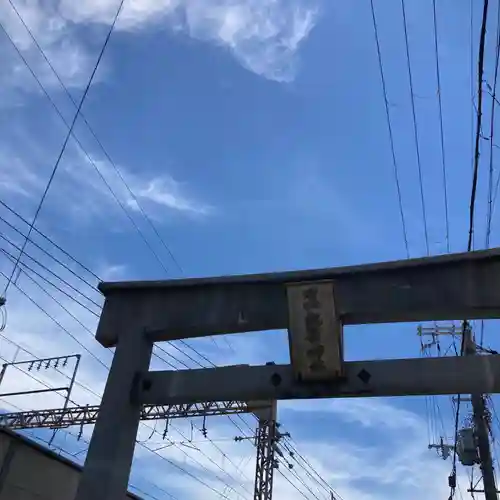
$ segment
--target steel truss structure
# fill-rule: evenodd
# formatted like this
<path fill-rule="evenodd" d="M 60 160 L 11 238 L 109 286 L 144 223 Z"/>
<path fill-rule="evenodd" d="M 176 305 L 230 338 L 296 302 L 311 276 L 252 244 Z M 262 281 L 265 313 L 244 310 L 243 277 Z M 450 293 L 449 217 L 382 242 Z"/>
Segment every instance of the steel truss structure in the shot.
<path fill-rule="evenodd" d="M 64 428 L 76 425 L 94 424 L 97 420 L 101 406 L 85 406 L 7 413 L 0 415 L 0 427 L 7 427 L 11 429 L 49 428 Z M 257 410 L 269 407 L 270 403 L 263 402 L 255 403 L 246 403 L 238 401 L 190 403 L 171 405 L 144 405 L 141 411 L 140 419 L 145 421 L 150 420 L 164 420 L 203 416 L 230 415 L 244 413 L 251 413 Z"/>

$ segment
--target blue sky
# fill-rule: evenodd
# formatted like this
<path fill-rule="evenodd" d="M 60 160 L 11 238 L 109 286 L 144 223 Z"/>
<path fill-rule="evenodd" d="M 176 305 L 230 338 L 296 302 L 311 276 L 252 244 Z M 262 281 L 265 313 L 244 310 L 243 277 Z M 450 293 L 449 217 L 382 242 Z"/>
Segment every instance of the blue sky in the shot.
<path fill-rule="evenodd" d="M 87 154 L 71 140 L 36 225 L 104 279 L 141 279 L 245 273 L 336 266 L 406 258 L 369 1 L 331 2 L 316 0 L 134 0 L 126 3 L 82 112 L 181 266 L 181 272 L 146 222 L 82 119 L 74 129 Z M 432 494 L 445 496 L 450 465 L 427 450 L 425 407 L 422 399 L 338 401 L 281 404 L 279 417 L 302 451 L 345 498 L 376 500 L 391 494 L 410 499 Z M 67 130 L 6 37 L 0 32 L 0 100 L 0 198 L 31 220 Z M 474 131 L 472 95 L 476 85 L 476 63 L 481 6 L 476 4 L 473 16 L 473 85 L 471 89 L 470 1 L 439 0 L 437 7 L 451 251 L 466 250 Z M 116 0 L 12 0 L 75 99 L 79 100 L 118 4 Z M 431 0 L 405 0 L 430 250 L 430 254 L 446 253 L 446 232 Z M 400 1 L 374 0 L 411 257 L 426 255 Z M 80 347 L 13 288 L 9 289 L 6 337 L 39 355 L 82 351 Z M 346 328 L 346 359 L 416 357 L 419 349 L 415 325 L 383 325 Z M 283 332 L 237 336 L 231 339 L 232 350 L 223 342 L 194 341 L 196 346 L 218 363 L 287 361 L 286 337 Z M 69 123 L 75 110 L 7 1 L 0 8 L 0 20 Z M 146 491 L 154 491 L 141 478 L 148 478 L 181 499 L 211 498 L 212 492 L 143 450 L 138 450 L 132 481 Z M 22 274 L 18 284 L 104 361 L 109 362 L 112 355 L 99 347 L 82 327 Z M 475 247 L 484 248 L 490 141 L 482 139 Z M 251 447 L 223 441 L 227 454 L 244 465 L 250 491 L 254 464 Z M 84 356 L 80 380 L 102 392 L 106 373 L 88 356 Z M 485 80 L 493 85 L 496 7 L 492 4 L 486 49 Z M 99 171 L 167 267 L 166 274 L 95 171 Z M 163 453 L 199 473 L 200 451 L 169 449 Z M 55 292 L 62 303 L 92 331 L 96 320 L 67 297 Z M 223 419 L 214 423 L 213 434 L 224 440 L 236 431 Z M 277 497 L 301 498 L 278 476 Z M 491 98 L 485 93 L 483 135 L 488 136 Z M 225 458 L 209 443 L 201 443 L 207 454 L 219 463 Z M 59 445 L 75 451 L 79 445 L 60 432 Z M 498 216 L 493 216 L 491 246 L 498 245 Z M 451 408 L 443 404 L 448 435 L 452 433 Z M 31 246 L 27 250 L 48 266 L 55 264 Z M 14 355 L 13 345 L 1 340 L 2 357 Z M 79 387 L 78 403 L 97 402 Z M 486 325 L 486 343 L 495 347 L 492 326 Z M 24 229 L 20 222 L 2 208 L 0 215 Z M 18 243 L 20 237 L 3 225 L 1 231 Z M 2 257 L 0 267 L 8 275 L 13 265 Z M 32 408 L 36 402 L 23 399 L 22 407 Z M 178 424 L 189 435 L 189 422 Z"/>

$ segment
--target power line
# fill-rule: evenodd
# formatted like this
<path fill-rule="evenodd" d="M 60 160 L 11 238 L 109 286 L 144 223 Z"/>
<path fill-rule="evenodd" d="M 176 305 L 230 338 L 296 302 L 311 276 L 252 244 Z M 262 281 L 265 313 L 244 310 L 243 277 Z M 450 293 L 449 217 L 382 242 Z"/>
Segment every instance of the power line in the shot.
<path fill-rule="evenodd" d="M 74 140 L 81 150 L 89 163 L 91 164 L 102 181 L 114 199 L 146 245 L 166 274 L 168 271 L 166 267 L 155 250 L 131 215 L 129 213 L 112 188 L 89 154 L 83 146 L 81 142 L 76 135 L 72 134 Z M 0 27 L 9 40 L 28 69 L 57 114 L 68 129 L 70 126 L 57 106 L 54 101 L 50 96 L 44 86 L 27 61 L 0 21 Z"/>
<path fill-rule="evenodd" d="M 160 454 L 156 451 L 152 449 L 147 447 L 144 443 L 138 443 L 139 445 L 168 463 L 177 469 L 182 471 L 201 484 L 206 487 L 219 496 L 228 500 L 229 500 L 228 496 L 222 493 L 211 486 L 201 479 L 196 475 L 189 471 L 183 468 L 175 462 Z"/>
<path fill-rule="evenodd" d="M 197 449 L 206 459 L 212 463 L 219 469 L 226 474 L 232 480 L 234 480 L 233 476 L 227 471 L 222 468 L 210 457 L 201 450 Z M 172 445 L 179 449 L 179 450 L 189 458 L 193 460 L 197 463 L 208 472 L 212 472 L 203 465 L 203 464 L 187 453 L 173 441 Z M 210 443 L 236 468 L 235 464 L 229 458 L 210 438 L 205 441 Z M 226 483 L 220 477 L 216 475 L 217 479 L 227 485 L 229 489 L 234 491 L 237 495 L 238 494 L 233 486 Z M 179 429 L 172 425 L 172 428 L 181 435 L 183 439 L 187 440 L 187 438 Z M 28 374 L 32 378 L 37 381 L 45 385 L 45 387 L 50 387 L 45 383 Z M 86 389 L 98 396 L 95 392 L 85 386 L 82 386 Z M 152 432 L 162 436 L 154 427 Z M 142 424 L 147 428 L 151 429 L 151 427 L 146 424 Z M 243 490 L 247 491 L 244 485 L 240 485 Z M 77 403 L 72 400 L 70 401 L 77 406 Z M 142 443 L 138 441 L 138 444 L 144 444 Z"/>
<path fill-rule="evenodd" d="M 183 269 L 170 248 L 160 234 L 156 226 L 138 201 L 137 197 L 128 184 L 119 168 L 110 156 L 102 143 L 86 118 L 82 112 L 80 116 L 107 159 L 119 177 L 146 220 L 181 273 L 184 273 Z M 48 57 L 31 30 L 14 4 L 11 0 L 9 0 L 9 3 L 31 38 L 58 81 L 60 85 L 75 107 L 78 105 Z"/>
<path fill-rule="evenodd" d="M 318 494 L 319 494 L 324 498 L 324 491 L 330 496 L 330 492 L 326 490 L 321 483 L 319 483 L 317 479 L 313 477 L 311 473 L 297 460 L 293 453 L 289 452 L 291 457 L 300 469 L 304 471 L 309 479 L 312 480 L 311 487 L 303 480 L 299 476 L 293 463 L 289 465 L 294 467 L 289 467 L 295 477 L 300 480 L 306 488 L 313 496 L 317 500 L 321 500 L 312 489 L 312 486 L 315 485 L 318 490 Z M 320 491 L 323 493 L 321 495 Z"/>
<path fill-rule="evenodd" d="M 444 200 L 446 231 L 446 238 L 447 252 L 450 253 L 450 236 L 449 223 L 448 204 L 447 181 L 446 159 L 445 152 L 444 132 L 443 121 L 441 87 L 440 74 L 439 51 L 438 42 L 438 29 L 436 7 L 436 0 L 433 0 L 433 13 L 434 35 L 434 39 L 436 67 L 437 91 L 438 98 L 439 112 L 440 136 L 442 167 L 443 180 Z"/>
<path fill-rule="evenodd" d="M 494 170 L 493 166 L 494 148 L 495 112 L 497 103 L 496 100 L 496 95 L 500 56 L 500 4 L 497 10 L 497 21 L 496 42 L 495 63 L 494 80 L 492 90 L 492 94 L 490 120 L 490 135 L 489 139 L 490 143 L 489 160 L 488 196 L 487 209 L 487 225 L 485 241 L 485 247 L 489 249 L 490 243 L 490 239 L 492 219 L 493 209 L 493 174 Z"/>
<path fill-rule="evenodd" d="M 55 297 L 51 294 L 37 281 L 24 269 L 22 269 L 22 273 L 33 283 L 40 289 L 49 297 L 53 300 L 69 315 L 93 338 L 95 338 L 91 330 L 70 311 Z M 4 252 L 7 257 L 12 261 L 14 257 L 10 254 L 8 254 L 1 248 L 0 251 Z M 22 262 L 20 265 L 21 268 L 25 267 Z"/>
<path fill-rule="evenodd" d="M 228 472 L 223 469 L 212 459 L 202 451 L 198 449 L 201 454 L 223 472 L 232 480 L 234 479 L 232 475 Z M 20 289 L 16 282 L 12 283 L 26 296 L 46 314 L 62 328 L 62 326 L 51 316 L 32 299 L 24 291 Z M 173 443 L 180 451 L 188 457 L 193 460 L 197 463 L 203 468 L 210 472 L 204 465 L 195 458 L 187 453 L 184 450 L 174 443 Z M 207 439 L 207 442 L 211 443 L 219 452 L 223 454 L 234 467 L 236 467 L 234 463 L 227 456 L 211 439 Z M 216 475 L 217 479 L 225 483 L 229 489 L 234 491 L 238 494 L 233 486 L 226 483 L 223 479 Z M 107 369 L 110 368 L 102 362 L 79 342 L 79 344 L 83 347 Z M 171 427 L 177 432 L 185 439 L 187 438 L 179 429 L 174 426 Z M 85 386 L 82 386 L 87 390 L 99 397 L 95 392 Z M 54 297 L 49 294 L 50 297 L 63 307 Z M 153 428 L 153 432 L 161 436 L 161 434 Z M 35 281 L 35 283 L 39 286 L 47 293 L 45 289 Z M 75 337 L 69 333 L 66 329 L 64 329 L 71 337 L 75 339 Z M 149 425 L 143 424 L 146 428 L 151 428 Z M 240 486 L 246 491 L 245 485 Z M 15 344 L 15 343 L 9 340 L 9 342 Z M 138 444 L 144 444 L 142 443 L 138 442 Z M 73 400 L 72 403 L 76 404 Z M 34 281 L 31 277 L 29 278 Z"/>
<path fill-rule="evenodd" d="M 472 104 L 471 109 L 471 117 L 470 115 L 471 123 L 470 122 L 471 129 L 471 133 L 470 137 L 471 141 L 470 148 L 471 146 L 471 172 L 474 168 L 474 122 L 475 110 L 474 101 L 475 97 L 474 86 L 474 0 L 470 0 L 470 24 L 469 28 L 470 34 L 469 72 L 470 88 L 470 96 Z"/>
<path fill-rule="evenodd" d="M 488 0 L 484 0 L 482 21 L 479 46 L 478 67 L 478 95 L 477 118 L 475 144 L 473 177 L 470 201 L 469 228 L 469 234 L 467 250 L 471 252 L 473 245 L 474 219 L 476 195 L 478 178 L 478 173 L 480 153 L 480 146 L 482 119 L 483 82 L 484 64 L 484 55 L 488 6 Z"/>
<path fill-rule="evenodd" d="M 492 219 L 494 207 L 493 192 L 493 182 L 494 170 L 493 165 L 494 149 L 495 114 L 497 102 L 496 95 L 500 55 L 500 3 L 497 8 L 497 19 L 496 42 L 495 61 L 494 80 L 491 95 L 492 98 L 490 115 L 489 160 L 488 190 L 487 207 L 486 227 L 485 244 L 485 248 L 489 248 L 491 231 Z M 485 325 L 484 320 L 481 320 L 480 342 L 480 346 L 483 346 L 484 340 L 484 333 Z M 498 188 L 498 182 L 500 179 L 500 174 L 497 181 L 497 190 Z"/>
<path fill-rule="evenodd" d="M 80 291 L 70 283 L 26 252 L 23 255 L 36 264 L 51 275 L 63 283 L 76 293 L 81 296 L 100 309 L 101 305 L 96 302 L 90 297 Z M 1 250 L 6 254 L 14 258 L 14 262 L 17 262 L 17 266 L 21 265 L 21 264 L 43 279 L 52 286 L 56 288 L 68 297 L 77 303 L 98 318 L 100 316 L 74 297 L 60 288 L 52 282 L 27 265 L 26 263 L 17 261 L 15 257 L 4 249 Z M 17 250 L 21 248 L 0 232 L 0 238 L 8 243 Z"/>
<path fill-rule="evenodd" d="M 50 258 L 69 272 L 79 280 L 95 291 L 102 294 L 95 285 L 89 282 L 70 267 L 53 255 L 51 253 L 31 239 L 30 243 Z M 0 220 L 22 237 L 27 237 L 24 233 L 9 222 L 0 215 Z"/>
<path fill-rule="evenodd" d="M 278 467 L 277 471 L 298 493 L 304 498 L 307 500 L 308 500 L 308 497 L 288 478 Z"/>
<path fill-rule="evenodd" d="M 1 338 L 12 345 L 17 347 L 20 350 L 24 352 L 33 358 L 37 358 L 41 356 L 36 355 L 32 352 L 4 335 L 0 333 L 0 338 Z M 86 385 L 79 381 L 75 379 L 74 385 L 79 387 L 83 389 L 94 396 L 99 400 L 103 396 L 97 393 Z M 57 368 L 54 369 L 61 374 L 64 373 Z"/>
<path fill-rule="evenodd" d="M 410 92 L 414 138 L 418 172 L 422 213 L 424 228 L 424 232 L 426 247 L 426 251 L 427 255 L 430 255 L 427 220 L 424 193 L 422 167 L 421 162 L 418 129 L 415 106 L 415 96 L 413 86 L 413 81 L 409 48 L 405 2 L 405 0 L 401 0 L 405 43 L 406 55 Z"/>
<path fill-rule="evenodd" d="M 318 496 L 312 489 L 299 475 L 295 469 L 296 468 L 288 466 L 288 469 L 291 475 L 296 479 L 297 479 L 300 484 L 317 500 L 323 500 L 318 497 Z M 285 465 L 289 465 L 288 464 L 285 460 Z M 289 464 L 291 465 L 293 466 L 293 464 Z"/>
<path fill-rule="evenodd" d="M 228 472 L 220 467 L 214 460 L 201 450 L 197 449 L 206 459 L 212 463 L 219 469 L 226 474 L 233 480 L 233 476 Z M 230 459 L 210 438 L 207 438 L 207 442 L 211 443 L 235 468 L 236 466 Z M 209 472 L 210 472 L 204 465 L 193 457 L 188 454 L 184 450 L 174 443 L 172 444 L 178 448 L 181 452 L 193 460 Z M 182 438 L 187 440 L 187 438 L 179 429 L 172 425 L 172 428 L 182 436 Z M 54 300 L 69 313 L 69 311 L 52 296 L 49 294 L 50 297 Z M 95 359 L 97 359 L 107 370 L 109 367 L 99 360 L 96 356 L 91 353 Z M 82 386 L 87 390 L 91 392 L 95 395 L 99 397 L 95 392 L 85 386 Z M 161 436 L 161 434 L 153 428 L 153 432 Z M 228 485 L 229 489 L 236 491 L 233 486 Z M 151 427 L 146 424 L 142 424 L 147 428 L 151 429 Z M 240 485 L 245 491 L 247 489 L 242 485 Z M 218 479 L 224 482 L 221 478 L 217 476 Z M 13 284 L 17 287 L 16 283 Z M 42 286 L 37 283 L 40 287 Z M 73 400 L 72 402 L 76 404 Z M 47 293 L 43 288 L 42 289 Z M 61 325 L 57 323 L 59 326 Z M 160 357 L 164 361 L 164 360 Z"/>
<path fill-rule="evenodd" d="M 311 464 L 297 449 L 293 442 L 294 441 L 291 437 L 286 441 L 286 445 L 291 448 L 292 452 L 302 460 L 310 469 L 313 473 L 326 488 L 329 491 L 334 493 L 339 500 L 343 500 L 341 496 L 314 468 Z"/>
<path fill-rule="evenodd" d="M 69 258 L 84 270 L 95 278 L 99 281 L 103 280 L 91 270 L 79 261 L 73 256 L 56 243 L 50 238 L 45 234 L 35 227 L 34 226 L 33 230 L 48 242 Z M 0 199 L 0 205 L 1 205 L 27 225 L 31 223 L 27 220 L 11 207 L 6 203 Z M 36 244 L 31 240 L 31 244 Z M 4 218 L 1 219 L 6 222 Z M 24 232 L 23 235 L 25 237 Z"/>
<path fill-rule="evenodd" d="M 473 246 L 474 222 L 474 213 L 476 198 L 479 162 L 479 150 L 481 133 L 482 113 L 483 77 L 484 65 L 484 55 L 486 31 L 488 12 L 488 0 L 484 0 L 479 46 L 478 67 L 478 93 L 477 122 L 474 159 L 474 167 L 471 194 L 469 212 L 470 210 L 468 244 L 467 251 L 471 251 Z M 458 432 L 460 407 L 461 399 L 459 393 L 457 396 L 457 403 L 455 417 L 454 431 L 455 445 L 453 451 L 453 460 L 452 473 L 450 477 L 453 476 L 456 485 L 457 436 Z M 470 328 L 467 321 L 463 321 L 460 355 L 463 355 L 465 350 L 465 339 L 466 329 Z M 450 497 L 454 496 L 456 486 L 450 486 Z"/>
<path fill-rule="evenodd" d="M 371 10 L 376 44 L 379 68 L 383 93 L 387 124 L 388 128 L 390 146 L 392 157 L 394 181 L 395 181 L 397 195 L 403 235 L 407 258 L 411 257 L 410 256 L 406 225 L 403 207 L 398 165 L 396 157 L 393 134 L 390 115 L 387 90 L 383 66 L 378 29 L 374 6 L 374 0 L 370 0 Z"/>
<path fill-rule="evenodd" d="M 130 222 L 164 271 L 166 273 L 168 273 L 168 269 L 163 262 L 134 219 L 129 213 L 112 188 L 87 151 L 83 146 L 81 142 L 76 135 L 72 134 L 74 140 L 88 161 L 93 167 L 103 183 L 107 188 L 113 198 Z M 65 126 L 69 128 L 70 126 L 57 106 L 45 88 L 28 63 L 15 43 L 5 30 L 0 21 L 0 26 L 29 70 L 36 81 Z"/>
<path fill-rule="evenodd" d="M 10 365 L 14 368 L 30 378 L 46 388 L 50 389 L 54 389 L 51 386 L 44 381 L 32 374 L 34 373 L 27 372 L 16 365 Z M 60 396 L 65 397 L 67 396 L 63 394 L 62 395 L 62 390 L 54 390 L 55 393 Z M 9 362 L 5 357 L 1 356 L 0 355 L 0 359 L 6 362 L 6 363 L 10 363 Z M 75 405 L 78 405 L 73 400 L 69 398 L 68 400 Z"/>
<path fill-rule="evenodd" d="M 62 330 L 68 335 L 89 354 L 99 362 L 103 367 L 108 368 L 94 353 L 78 340 L 76 336 L 74 335 L 49 313 L 39 304 L 26 292 L 22 289 L 20 287 L 17 283 L 14 282 L 12 283 L 19 292 L 23 295 L 41 311 L 45 315 L 50 319 Z M 0 275 L 5 278 L 9 278 L 6 274 L 0 271 Z"/>
<path fill-rule="evenodd" d="M 192 460 L 209 473 L 213 473 L 207 467 L 195 458 L 187 453 L 185 450 L 173 442 L 172 445 L 179 449 L 182 453 Z M 197 449 L 205 458 L 228 476 L 233 481 L 234 479 L 232 475 L 217 464 L 214 460 L 201 450 Z M 39 379 L 31 373 L 26 372 L 15 365 L 15 368 L 42 385 L 47 388 L 52 388 L 47 383 Z M 234 491 L 238 496 L 239 494 L 234 487 L 230 485 L 214 473 L 215 477 L 220 481 L 227 485 L 229 489 Z M 172 428 L 182 436 L 182 438 L 187 440 L 187 438 L 179 429 L 172 426 Z M 224 454 L 223 454 L 235 468 L 236 467 L 232 461 Z M 79 405 L 74 400 L 70 399 L 71 403 L 77 406 Z M 206 440 L 215 446 L 220 452 L 220 449 L 210 440 Z M 161 435 L 154 427 L 152 432 Z M 140 445 L 144 445 L 144 442 L 136 441 Z M 151 427 L 145 424 L 142 424 L 146 427 L 151 429 Z M 243 485 L 239 485 L 246 491 L 247 491 Z M 1 359 L 7 360 L 0 356 Z M 148 450 L 152 452 L 154 450 Z"/>
<path fill-rule="evenodd" d="M 10 277 L 7 282 L 4 293 L 5 296 L 11 283 L 25 248 L 28 242 L 36 222 L 61 161 L 79 115 L 94 78 L 107 46 L 125 0 L 121 0 L 120 4 L 109 30 L 90 77 L 68 131 L 63 143 L 59 154 L 54 165 L 50 176 L 37 208 L 34 216 L 29 228 L 27 236 L 23 244 L 22 248 Z"/>
<path fill-rule="evenodd" d="M 76 435 L 66 429 L 58 429 L 58 430 L 75 438 L 79 441 L 83 441 L 87 446 L 87 447 L 75 453 L 70 453 L 62 447 L 55 444 L 49 440 L 43 438 L 37 435 L 33 432 L 29 433 L 32 438 L 41 442 L 47 445 L 51 448 L 56 448 L 65 454 L 71 456 L 73 460 L 76 455 L 87 451 L 90 443 L 89 441 L 81 436 Z M 142 479 L 142 481 L 146 483 L 164 493 L 174 500 L 179 500 L 169 492 L 163 488 L 147 480 Z M 138 491 L 142 494 L 146 494 L 152 498 L 157 498 L 152 495 L 143 491 L 132 483 L 130 483 L 129 486 L 134 489 Z M 23 409 L 16 405 L 0 397 L 1 400 L 5 402 L 10 406 L 14 408 L 19 411 L 23 411 Z"/>

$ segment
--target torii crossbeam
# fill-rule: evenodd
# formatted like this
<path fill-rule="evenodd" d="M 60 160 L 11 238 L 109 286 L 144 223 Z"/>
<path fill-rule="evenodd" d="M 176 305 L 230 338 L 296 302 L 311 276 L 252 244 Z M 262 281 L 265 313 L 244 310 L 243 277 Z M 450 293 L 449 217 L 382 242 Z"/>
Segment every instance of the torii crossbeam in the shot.
<path fill-rule="evenodd" d="M 397 396 L 470 392 L 500 392 L 500 357 L 426 360 L 391 360 L 345 363 L 343 359 L 343 325 L 439 320 L 500 318 L 500 249 L 486 251 L 350 267 L 231 277 L 124 283 L 103 283 L 99 286 L 106 298 L 96 337 L 104 346 L 117 346 L 76 500 L 122 500 L 126 491 L 142 404 L 169 404 L 208 400 L 247 399 L 283 399 L 329 397 Z M 153 342 L 211 335 L 288 328 L 292 364 L 288 366 L 230 367 L 177 372 L 148 372 Z"/>

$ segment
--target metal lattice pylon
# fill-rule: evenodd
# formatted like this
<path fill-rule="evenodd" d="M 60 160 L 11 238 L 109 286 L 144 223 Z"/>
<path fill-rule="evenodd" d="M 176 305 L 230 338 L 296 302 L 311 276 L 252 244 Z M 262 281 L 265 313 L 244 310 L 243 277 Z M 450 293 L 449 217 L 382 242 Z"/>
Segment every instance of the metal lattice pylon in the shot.
<path fill-rule="evenodd" d="M 270 500 L 272 497 L 274 470 L 276 466 L 275 459 L 276 421 L 273 418 L 269 420 L 260 420 L 256 437 L 257 441 L 257 455 L 254 494 L 254 500 Z"/>

